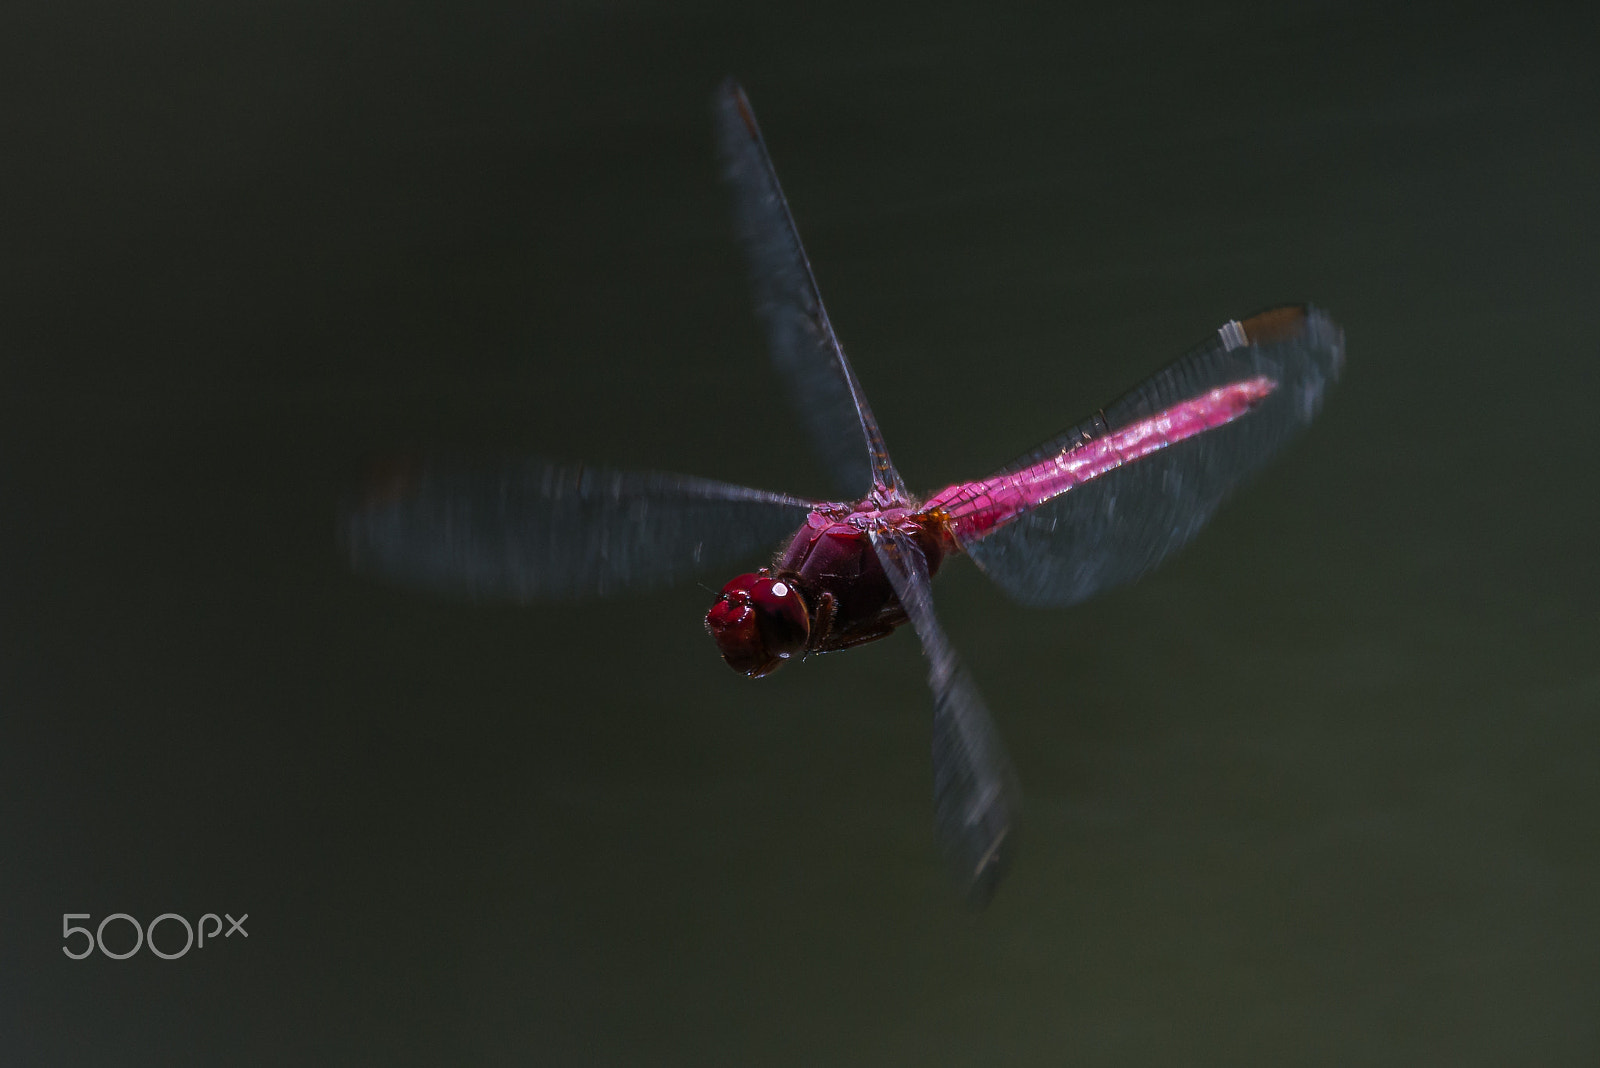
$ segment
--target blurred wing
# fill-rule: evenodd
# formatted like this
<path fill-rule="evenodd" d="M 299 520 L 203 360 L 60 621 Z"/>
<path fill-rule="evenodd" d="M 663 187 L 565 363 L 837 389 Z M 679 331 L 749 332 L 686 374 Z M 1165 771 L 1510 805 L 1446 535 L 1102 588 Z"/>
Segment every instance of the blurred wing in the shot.
<path fill-rule="evenodd" d="M 345 510 L 345 538 L 356 569 L 437 591 L 500 600 L 564 599 L 660 586 L 771 548 L 803 523 L 813 502 L 714 481 L 667 474 L 556 466 L 533 459 L 476 465 L 430 460 L 372 487 L 365 501 Z"/>
<path fill-rule="evenodd" d="M 905 495 L 864 395 L 828 320 L 814 277 L 751 107 L 741 87 L 730 78 L 718 91 L 715 110 L 719 148 L 726 178 L 734 192 L 738 233 L 751 271 L 757 311 L 766 328 L 772 357 L 815 447 L 841 492 L 855 499 L 877 484 Z"/>
<path fill-rule="evenodd" d="M 929 681 L 934 697 L 932 745 L 936 834 L 961 889 L 972 904 L 987 904 L 1015 853 L 1017 823 L 1021 806 L 1016 777 L 980 694 L 947 639 L 932 609 L 930 576 L 923 553 L 911 537 L 889 528 L 873 533 L 873 545 L 898 598 L 920 640 L 930 667 Z"/>
<path fill-rule="evenodd" d="M 1217 335 L 1106 408 L 1102 415 L 1056 438 L 989 479 L 948 489 L 928 501 L 947 510 L 955 537 L 985 572 L 1015 599 L 1032 605 L 1069 605 L 1136 578 L 1191 540 L 1226 498 L 1317 415 L 1326 390 L 1343 368 L 1343 332 L 1323 311 L 1291 305 L 1223 326 Z"/>

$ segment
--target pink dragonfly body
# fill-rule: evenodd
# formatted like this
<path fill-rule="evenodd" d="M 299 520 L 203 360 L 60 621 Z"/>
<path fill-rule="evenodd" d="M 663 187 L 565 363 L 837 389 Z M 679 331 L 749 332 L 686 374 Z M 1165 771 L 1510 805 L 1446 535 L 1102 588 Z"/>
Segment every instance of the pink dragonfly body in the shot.
<path fill-rule="evenodd" d="M 1200 394 L 1097 438 L 1090 438 L 1016 471 L 944 488 L 920 504 L 912 499 L 886 505 L 877 491 L 854 505 L 826 504 L 813 509 L 772 567 L 731 579 L 707 614 L 706 625 L 730 666 L 752 677 L 765 676 L 796 655 L 836 651 L 886 637 L 907 620 L 873 547 L 871 531 L 887 527 L 913 537 L 925 557 L 930 578 L 948 554 L 960 553 L 962 543 L 980 539 L 1053 498 L 1157 451 L 1224 425 L 1248 413 L 1278 387 L 1274 379 L 1257 375 Z M 1259 334 L 1276 325 L 1270 321 L 1250 324 Z"/>
<path fill-rule="evenodd" d="M 435 457 L 350 510 L 346 532 L 356 566 L 418 585 L 472 595 L 528 600 L 600 595 L 674 581 L 780 543 L 768 566 L 728 581 L 704 619 L 728 665 L 749 676 L 765 676 L 787 661 L 870 643 L 909 623 L 926 653 L 933 699 L 932 754 L 935 825 L 958 883 L 972 901 L 987 901 L 1014 851 L 1021 792 L 986 706 L 932 611 L 931 577 L 952 557 L 967 556 L 1010 595 L 1024 603 L 1066 606 L 1136 579 L 1193 538 L 1221 503 L 1313 418 L 1343 362 L 1343 334 L 1324 312 L 1292 304 L 1224 325 L 1194 349 L 1076 427 L 989 477 L 952 484 L 921 501 L 908 494 L 857 378 L 832 328 L 752 111 L 741 89 L 730 80 L 716 97 L 718 134 L 771 355 L 817 452 L 847 503 L 830 503 L 686 476 L 562 466 L 532 460 L 463 464 Z"/>

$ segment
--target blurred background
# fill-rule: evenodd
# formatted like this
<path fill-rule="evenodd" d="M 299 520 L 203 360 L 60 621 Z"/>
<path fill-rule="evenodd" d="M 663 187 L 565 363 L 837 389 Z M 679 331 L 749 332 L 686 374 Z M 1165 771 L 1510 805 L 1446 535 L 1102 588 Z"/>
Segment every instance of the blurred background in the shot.
<path fill-rule="evenodd" d="M 1595 405 L 1600 396 L 1600 83 L 1594 17 L 1580 5 L 950 5 L 647 3 L 23 3 L 0 10 L 0 1045 L 10 1065 L 1596 1064 L 1600 1053 L 1600 708 Z M 984 474 L 1086 415 L 1224 323 L 1280 301 L 1315 300 L 1346 326 L 1349 363 L 1319 422 L 1185 552 L 1140 584 L 1065 613 L 1020 609 L 966 564 L 940 575 L 938 608 L 1009 740 L 1030 804 L 1020 861 L 986 913 L 958 905 L 932 843 L 925 670 L 909 635 L 753 682 L 726 670 L 703 632 L 704 589 L 527 609 L 436 600 L 351 576 L 335 534 L 338 504 L 382 456 L 450 446 L 675 470 L 807 495 L 827 492 L 765 359 L 712 150 L 710 96 L 730 72 L 748 87 L 835 320 L 906 478 L 920 491 Z M 62 915 L 249 913 L 246 930 L 174 960 L 63 956 Z M 119 920 L 104 935 L 120 953 L 134 938 Z"/>

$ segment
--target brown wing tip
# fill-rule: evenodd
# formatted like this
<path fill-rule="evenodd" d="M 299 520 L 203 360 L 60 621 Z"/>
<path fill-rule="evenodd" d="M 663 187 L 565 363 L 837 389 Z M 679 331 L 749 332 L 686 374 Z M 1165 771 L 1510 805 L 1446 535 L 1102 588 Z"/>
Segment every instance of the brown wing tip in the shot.
<path fill-rule="evenodd" d="M 422 456 L 418 454 L 397 454 L 371 464 L 364 483 L 361 503 L 363 507 L 380 508 L 399 503 L 411 495 L 421 482 L 425 464 Z"/>
<path fill-rule="evenodd" d="M 1302 332 L 1308 311 L 1304 305 L 1290 305 L 1276 308 L 1257 314 L 1239 324 L 1250 344 L 1268 344 L 1286 340 Z"/>
<path fill-rule="evenodd" d="M 748 135 L 752 140 L 759 139 L 759 129 L 751 107 L 742 86 L 730 78 L 725 86 L 725 90 L 731 98 L 746 129 Z"/>

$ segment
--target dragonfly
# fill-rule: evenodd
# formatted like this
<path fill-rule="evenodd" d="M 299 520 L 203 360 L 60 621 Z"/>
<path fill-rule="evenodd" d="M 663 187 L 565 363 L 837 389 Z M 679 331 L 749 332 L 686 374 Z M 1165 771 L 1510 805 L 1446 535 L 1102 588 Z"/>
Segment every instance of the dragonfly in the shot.
<path fill-rule="evenodd" d="M 419 588 L 522 602 L 605 595 L 660 586 L 779 547 L 767 566 L 737 575 L 721 588 L 703 621 L 727 665 L 746 676 L 765 677 L 789 661 L 870 644 L 909 624 L 925 652 L 933 706 L 931 739 L 935 833 L 959 891 L 975 905 L 987 904 L 1016 852 L 1022 803 L 1018 779 L 986 704 L 935 614 L 931 579 L 949 559 L 965 555 L 1014 599 L 1030 605 L 1070 606 L 1142 575 L 1193 539 L 1225 499 L 1314 418 L 1344 362 L 1344 334 L 1326 312 L 1309 305 L 1280 306 L 1224 325 L 1183 356 L 1096 413 L 986 478 L 952 484 L 920 499 L 908 491 L 849 359 L 837 338 L 748 98 L 731 78 L 716 92 L 714 108 L 720 154 L 773 363 L 840 497 L 811 499 L 678 474 L 562 465 L 539 459 L 473 460 L 426 457 L 375 487 L 346 512 L 345 540 L 356 568 Z"/>

